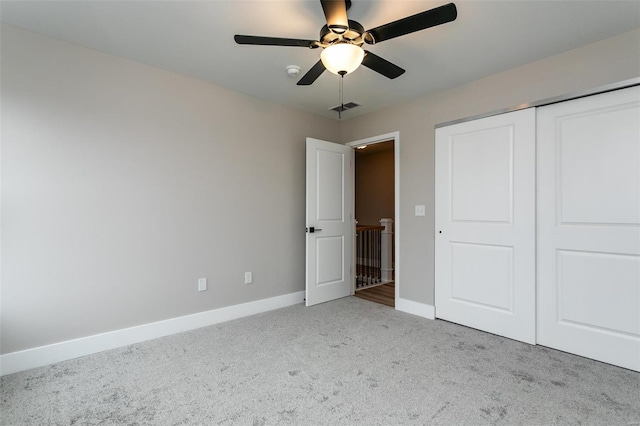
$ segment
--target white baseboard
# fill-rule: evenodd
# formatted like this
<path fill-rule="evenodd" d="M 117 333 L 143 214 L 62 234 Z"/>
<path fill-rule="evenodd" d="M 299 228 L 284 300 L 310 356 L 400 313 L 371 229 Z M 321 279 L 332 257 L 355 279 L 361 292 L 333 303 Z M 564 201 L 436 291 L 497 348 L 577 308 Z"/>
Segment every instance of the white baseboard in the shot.
<path fill-rule="evenodd" d="M 39 347 L 11 353 L 0 356 L 0 376 L 30 369 L 129 345 L 207 326 L 301 303 L 304 301 L 305 291 L 284 295 L 217 309 L 128 328 Z"/>
<path fill-rule="evenodd" d="M 435 308 L 434 306 L 412 301 L 407 299 L 397 298 L 395 302 L 395 308 L 401 311 L 429 319 L 435 319 Z"/>

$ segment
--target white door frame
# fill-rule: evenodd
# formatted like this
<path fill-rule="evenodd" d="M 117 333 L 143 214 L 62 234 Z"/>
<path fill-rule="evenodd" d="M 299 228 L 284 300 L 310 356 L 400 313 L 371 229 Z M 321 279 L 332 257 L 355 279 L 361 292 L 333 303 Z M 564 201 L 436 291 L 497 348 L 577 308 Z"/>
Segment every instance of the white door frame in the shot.
<path fill-rule="evenodd" d="M 351 147 L 364 146 L 393 140 L 394 144 L 394 235 L 394 273 L 396 309 L 397 309 L 397 303 L 400 298 L 400 257 L 399 253 L 400 241 L 400 136 L 399 131 L 371 137 L 346 143 L 345 145 Z M 354 292 L 355 290 L 355 281 L 354 283 Z"/>

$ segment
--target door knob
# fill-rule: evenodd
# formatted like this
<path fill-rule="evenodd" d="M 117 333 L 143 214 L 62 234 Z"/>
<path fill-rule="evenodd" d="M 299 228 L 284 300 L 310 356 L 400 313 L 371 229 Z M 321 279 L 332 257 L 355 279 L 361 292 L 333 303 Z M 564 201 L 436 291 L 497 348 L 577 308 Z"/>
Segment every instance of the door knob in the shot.
<path fill-rule="evenodd" d="M 308 227 L 310 228 L 306 228 L 306 231 L 309 233 L 313 233 L 317 232 L 322 231 L 322 229 L 313 227 Z"/>

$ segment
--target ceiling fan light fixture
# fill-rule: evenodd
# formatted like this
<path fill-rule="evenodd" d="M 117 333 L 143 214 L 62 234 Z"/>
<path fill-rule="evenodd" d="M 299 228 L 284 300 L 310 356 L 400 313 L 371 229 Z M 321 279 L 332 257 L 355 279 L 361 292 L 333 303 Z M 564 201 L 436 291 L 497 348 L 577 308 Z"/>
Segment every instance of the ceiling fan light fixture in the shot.
<path fill-rule="evenodd" d="M 325 48 L 321 53 L 321 60 L 326 69 L 335 74 L 342 75 L 350 73 L 356 70 L 362 62 L 364 57 L 364 50 L 360 47 L 356 45 L 347 43 L 338 43 Z"/>

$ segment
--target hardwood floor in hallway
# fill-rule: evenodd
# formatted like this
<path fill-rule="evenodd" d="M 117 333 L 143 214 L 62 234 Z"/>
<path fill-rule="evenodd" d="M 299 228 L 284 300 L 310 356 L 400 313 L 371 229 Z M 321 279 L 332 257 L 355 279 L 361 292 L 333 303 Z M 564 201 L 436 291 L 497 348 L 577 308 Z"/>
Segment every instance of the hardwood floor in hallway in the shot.
<path fill-rule="evenodd" d="M 356 291 L 355 296 L 363 299 L 382 304 L 393 307 L 395 307 L 395 282 L 391 282 L 385 284 L 374 287 Z"/>

